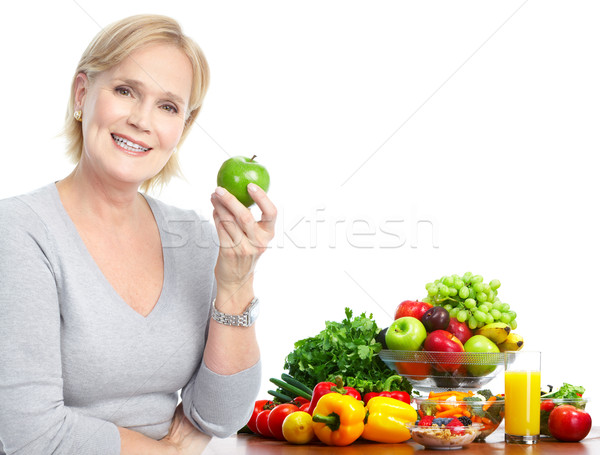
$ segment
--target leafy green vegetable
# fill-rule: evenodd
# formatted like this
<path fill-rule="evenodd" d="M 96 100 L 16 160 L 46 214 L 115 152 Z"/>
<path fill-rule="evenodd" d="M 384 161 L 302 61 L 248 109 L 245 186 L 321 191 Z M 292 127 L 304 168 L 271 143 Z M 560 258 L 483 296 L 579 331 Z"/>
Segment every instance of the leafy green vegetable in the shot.
<path fill-rule="evenodd" d="M 482 389 L 477 392 L 478 394 L 483 396 L 487 400 L 489 400 L 494 394 L 488 389 Z"/>
<path fill-rule="evenodd" d="M 434 416 L 437 412 L 437 402 L 435 401 L 426 400 L 422 402 L 421 402 L 419 406 L 419 408 L 424 414 L 425 415 L 429 415 Z"/>
<path fill-rule="evenodd" d="M 504 408 L 501 396 L 495 395 L 499 400 L 492 403 L 488 403 L 493 394 L 489 390 L 485 389 L 477 392 L 477 394 L 486 397 L 485 401 L 478 397 L 465 397 L 464 401 L 469 403 L 470 407 L 470 411 L 472 415 L 476 415 L 482 418 L 487 418 L 494 423 L 498 423 L 502 420 L 503 416 L 502 412 Z"/>
<path fill-rule="evenodd" d="M 374 339 L 381 330 L 374 320 L 372 314 L 367 317 L 365 312 L 359 316 L 352 318 L 353 313 L 351 309 L 345 308 L 346 318 L 340 322 L 326 321 L 324 330 L 315 336 L 297 341 L 294 345 L 294 350 L 286 357 L 284 366 L 292 377 L 312 388 L 319 382 L 329 381 L 333 382 L 335 376 L 341 375 L 346 386 L 354 387 L 362 394 L 373 391 L 378 392 L 382 391 L 383 384 L 389 376 L 395 374 L 380 358 L 377 354 L 381 351 L 382 345 Z M 403 390 L 411 393 L 412 387 L 405 377 L 400 386 L 394 385 L 393 390 Z"/>
<path fill-rule="evenodd" d="M 542 395 L 542 399 L 571 399 L 576 400 L 581 399 L 581 397 L 585 392 L 585 388 L 582 386 L 574 386 L 564 382 L 560 389 L 554 392 L 549 393 Z"/>
<path fill-rule="evenodd" d="M 481 402 L 485 401 L 480 397 L 476 396 L 468 396 L 464 398 L 463 397 L 463 401 L 470 403 L 477 402 Z"/>

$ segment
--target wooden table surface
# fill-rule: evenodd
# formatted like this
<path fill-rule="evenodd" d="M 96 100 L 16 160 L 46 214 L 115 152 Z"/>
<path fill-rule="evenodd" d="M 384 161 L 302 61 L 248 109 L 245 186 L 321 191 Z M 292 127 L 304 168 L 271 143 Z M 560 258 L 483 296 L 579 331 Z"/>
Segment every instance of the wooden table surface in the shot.
<path fill-rule="evenodd" d="M 225 439 L 212 439 L 203 453 L 207 455 L 230 454 L 267 455 L 271 454 L 286 455 L 309 455 L 313 454 L 352 455 L 402 455 L 435 453 L 440 454 L 448 451 L 427 449 L 411 440 L 401 444 L 368 443 L 360 440 L 347 447 L 331 447 L 321 444 L 293 445 L 285 442 L 266 439 L 253 435 L 241 434 Z M 530 445 L 504 444 L 504 430 L 502 425 L 482 443 L 473 443 L 462 449 L 449 451 L 451 453 L 489 455 L 499 455 L 503 454 L 518 455 L 526 454 L 531 455 L 537 454 L 550 455 L 554 454 L 573 455 L 600 455 L 600 427 L 594 427 L 588 436 L 582 441 L 578 443 L 563 443 L 544 437 L 538 444 Z"/>

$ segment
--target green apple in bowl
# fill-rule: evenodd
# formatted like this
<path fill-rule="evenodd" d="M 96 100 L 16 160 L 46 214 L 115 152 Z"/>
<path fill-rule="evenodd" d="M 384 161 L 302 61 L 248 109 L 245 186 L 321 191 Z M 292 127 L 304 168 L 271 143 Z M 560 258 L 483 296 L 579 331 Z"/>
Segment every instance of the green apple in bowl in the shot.
<path fill-rule="evenodd" d="M 426 330 L 422 322 L 415 318 L 410 316 L 406 316 L 395 320 L 387 330 L 385 337 L 386 346 L 390 349 L 395 350 L 418 351 L 427 336 Z"/>
<path fill-rule="evenodd" d="M 496 344 L 488 338 L 482 335 L 474 335 L 465 342 L 464 346 L 465 352 L 480 353 L 499 353 L 500 351 Z M 479 377 L 487 375 L 491 373 L 496 369 L 496 365 L 468 365 L 466 367 L 469 374 L 476 377 Z"/>
<path fill-rule="evenodd" d="M 254 183 L 267 192 L 270 184 L 270 177 L 268 172 L 264 166 L 254 160 L 256 156 L 255 154 L 251 159 L 243 156 L 236 156 L 229 159 L 224 162 L 218 172 L 217 179 L 217 185 L 226 189 L 238 199 L 244 206 L 249 207 L 255 203 L 246 189 L 249 183 Z"/>

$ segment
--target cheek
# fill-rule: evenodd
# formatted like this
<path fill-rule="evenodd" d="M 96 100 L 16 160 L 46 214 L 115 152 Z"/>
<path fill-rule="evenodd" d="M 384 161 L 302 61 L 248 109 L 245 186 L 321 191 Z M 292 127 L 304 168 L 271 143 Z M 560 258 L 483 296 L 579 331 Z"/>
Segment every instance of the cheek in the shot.
<path fill-rule="evenodd" d="M 100 93 L 91 103 L 91 107 L 88 103 L 89 111 L 87 115 L 91 127 L 101 128 L 106 127 L 114 123 L 117 119 L 125 117 L 127 114 L 127 108 L 126 104 L 117 102 L 109 95 L 105 93 Z"/>
<path fill-rule="evenodd" d="M 161 142 L 165 148 L 172 150 L 177 146 L 181 137 L 183 133 L 184 125 L 183 120 L 179 119 L 173 121 L 165 122 L 162 129 L 161 134 Z"/>

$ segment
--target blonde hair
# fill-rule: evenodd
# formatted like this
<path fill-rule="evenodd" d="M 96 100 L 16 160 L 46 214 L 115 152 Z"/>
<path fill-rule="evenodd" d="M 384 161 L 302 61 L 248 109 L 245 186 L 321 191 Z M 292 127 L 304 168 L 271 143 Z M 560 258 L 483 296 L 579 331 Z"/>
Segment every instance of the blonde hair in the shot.
<path fill-rule="evenodd" d="M 90 81 L 100 72 L 113 68 L 119 64 L 130 54 L 143 46 L 156 43 L 174 45 L 186 54 L 190 60 L 193 70 L 193 84 L 184 129 L 178 147 L 182 144 L 189 133 L 191 127 L 199 112 L 209 84 L 209 67 L 202 50 L 192 39 L 183 34 L 181 27 L 173 18 L 160 15 L 136 15 L 121 20 L 110 25 L 99 32 L 83 53 L 73 77 L 69 102 L 67 109 L 64 131 L 67 141 L 67 154 L 73 162 L 78 163 L 81 157 L 83 148 L 83 137 L 81 123 L 74 119 L 74 113 L 76 77 L 80 73 L 85 73 Z M 162 187 L 173 177 L 181 174 L 176 151 L 158 174 L 141 185 L 143 192 L 155 187 Z"/>

